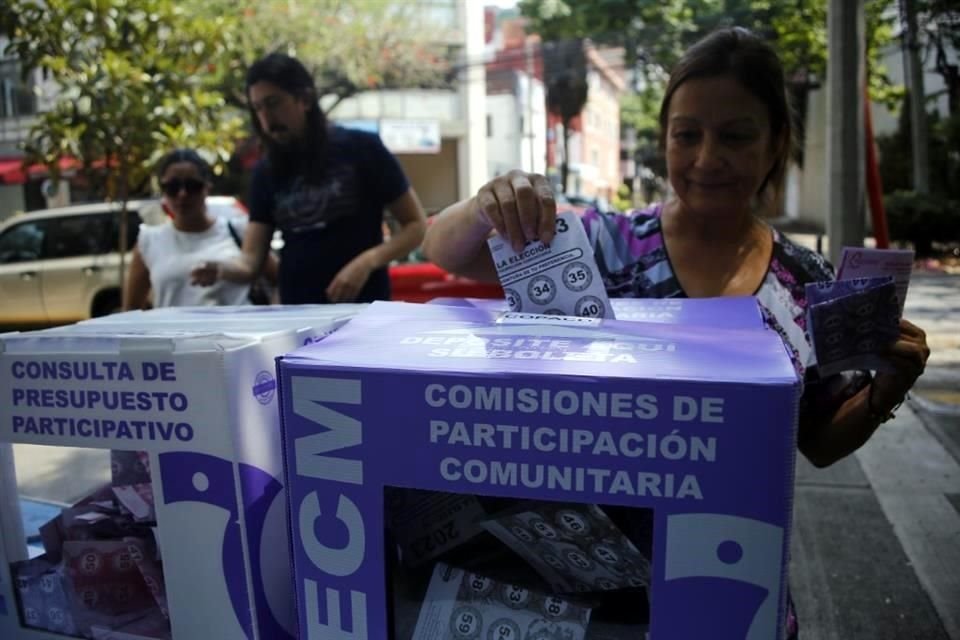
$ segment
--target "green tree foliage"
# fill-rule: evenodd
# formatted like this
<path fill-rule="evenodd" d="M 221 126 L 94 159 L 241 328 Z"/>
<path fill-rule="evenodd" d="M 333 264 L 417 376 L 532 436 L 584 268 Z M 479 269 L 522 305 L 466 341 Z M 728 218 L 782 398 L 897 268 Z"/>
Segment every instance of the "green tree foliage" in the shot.
<path fill-rule="evenodd" d="M 641 71 L 669 69 L 689 46 L 712 30 L 722 26 L 736 25 L 748 28 L 769 39 L 777 49 L 789 74 L 813 74 L 822 78 L 826 68 L 827 38 L 827 0 L 808 0 L 800 3 L 795 0 L 521 0 L 519 5 L 523 14 L 532 20 L 532 29 L 548 40 L 573 37 L 588 38 L 599 44 L 624 47 L 628 66 L 638 64 Z M 894 14 L 890 11 L 893 0 L 866 0 L 867 38 L 872 61 L 876 61 L 880 48 L 891 41 Z M 881 83 L 885 77 L 881 68 L 873 63 L 871 71 Z"/>
<path fill-rule="evenodd" d="M 638 143 L 656 144 L 659 136 L 659 122 L 658 115 L 664 91 L 664 86 L 661 82 L 648 83 L 639 90 L 622 96 L 620 106 L 621 122 L 622 126 L 631 128 L 636 132 Z"/>
<path fill-rule="evenodd" d="M 267 53 L 280 51 L 299 58 L 314 75 L 320 95 L 333 98 L 323 104 L 330 111 L 342 100 L 363 91 L 379 89 L 449 87 L 453 68 L 450 58 L 458 52 L 448 45 L 450 28 L 443 25 L 443 16 L 433 16 L 429 2 L 406 0 L 209 0 L 195 10 L 208 17 L 225 16 L 237 21 L 235 57 L 225 61 L 224 92 L 233 104 L 245 105 L 244 74 L 249 64 Z"/>
<path fill-rule="evenodd" d="M 8 0 L 0 27 L 10 41 L 5 53 L 18 57 L 23 70 L 44 69 L 56 88 L 53 108 L 40 115 L 25 144 L 29 158 L 49 164 L 55 175 L 57 159 L 70 156 L 79 159 L 95 193 L 119 201 L 143 192 L 149 180 L 151 166 L 164 152 L 181 145 L 205 150 L 213 161 L 226 159 L 243 124 L 242 114 L 230 112 L 217 88 L 216 61 L 228 56 L 232 42 L 230 24 L 224 19 L 201 20 L 189 15 L 173 0 Z"/>
<path fill-rule="evenodd" d="M 545 42 L 542 49 L 545 64 L 546 88 L 546 100 L 549 111 L 559 116 L 563 125 L 563 157 L 561 165 L 561 185 L 563 192 L 567 191 L 568 183 L 570 150 L 569 145 L 572 119 L 579 115 L 586 103 L 588 92 L 586 53 L 583 40 L 577 39 Z"/>
<path fill-rule="evenodd" d="M 930 193 L 919 193 L 912 191 L 895 191 L 884 196 L 884 205 L 890 229 L 890 235 L 893 240 L 909 242 L 914 248 L 918 257 L 927 257 L 936 255 L 936 244 L 948 245 L 960 241 L 960 201 L 950 200 L 943 195 Z"/>
<path fill-rule="evenodd" d="M 954 200 L 960 200 L 960 114 L 952 114 L 942 119 L 936 111 L 926 116 L 930 173 L 930 191 L 935 195 Z M 913 190 L 913 175 L 910 108 L 909 100 L 904 100 L 899 116 L 898 129 L 892 134 L 876 138 L 880 159 L 879 166 L 881 181 L 886 192 Z"/>
<path fill-rule="evenodd" d="M 957 52 L 960 52 L 960 4 L 955 0 L 914 0 L 918 15 L 918 24 L 923 35 L 921 37 L 929 45 L 929 52 L 933 58 L 934 68 L 943 78 L 948 98 L 949 112 L 954 115 L 960 114 L 960 65 L 956 60 Z M 953 55 L 949 54 L 952 49 Z"/>
<path fill-rule="evenodd" d="M 532 22 L 532 29 L 548 40 L 574 37 L 589 38 L 597 44 L 624 47 L 627 66 L 644 79 L 637 86 L 662 86 L 669 70 L 686 48 L 711 31 L 722 26 L 736 25 L 746 27 L 767 38 L 777 50 L 783 61 L 795 103 L 800 108 L 801 124 L 807 92 L 823 81 L 827 66 L 827 0 L 624 0 L 520 0 L 520 9 Z M 895 13 L 892 0 L 866 0 L 865 8 L 870 90 L 873 97 L 892 105 L 899 102 L 903 91 L 892 85 L 879 62 L 881 51 L 892 42 Z M 646 129 L 659 110 L 659 102 L 642 97 L 625 99 L 623 117 L 628 124 L 636 121 Z"/>

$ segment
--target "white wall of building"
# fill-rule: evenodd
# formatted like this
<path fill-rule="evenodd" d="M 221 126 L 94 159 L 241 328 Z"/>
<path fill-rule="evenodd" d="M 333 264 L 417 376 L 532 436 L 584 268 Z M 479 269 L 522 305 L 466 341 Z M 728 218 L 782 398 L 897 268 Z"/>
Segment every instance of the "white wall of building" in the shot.
<path fill-rule="evenodd" d="M 512 94 L 505 93 L 487 96 L 486 102 L 487 112 L 487 144 L 488 174 L 491 178 L 505 173 L 512 169 L 521 167 L 522 159 L 521 155 L 522 135 L 520 131 L 521 117 L 516 96 Z"/>
<path fill-rule="evenodd" d="M 547 142 L 546 135 L 547 119 L 545 87 L 541 81 L 526 74 L 520 74 L 519 79 L 520 93 L 518 97 L 518 106 L 521 111 L 523 127 L 522 135 L 521 166 L 525 171 L 546 174 L 546 154 Z"/>
<path fill-rule="evenodd" d="M 487 182 L 486 135 L 486 77 L 485 66 L 481 63 L 485 54 L 485 24 L 484 3 L 476 0 L 459 0 L 457 5 L 464 34 L 464 57 L 467 64 L 460 77 L 460 91 L 465 129 L 458 148 L 459 182 L 459 198 L 465 198 L 474 194 Z"/>
<path fill-rule="evenodd" d="M 543 174 L 546 169 L 546 128 L 547 118 L 543 83 L 525 73 L 514 71 L 514 93 L 489 94 L 486 99 L 487 117 L 486 129 L 487 139 L 488 178 L 492 178 L 514 169 Z"/>
<path fill-rule="evenodd" d="M 568 186 L 570 193 L 613 199 L 621 183 L 620 148 L 620 127 L 619 98 L 623 87 L 613 83 L 607 75 L 596 69 L 591 69 L 588 73 L 589 90 L 587 103 L 581 114 L 581 133 L 572 134 L 570 142 L 571 149 L 570 156 L 571 178 Z"/>
<path fill-rule="evenodd" d="M 25 211 L 25 203 L 23 189 L 23 185 L 10 185 L 0 184 L 0 221 L 4 220 L 9 217 L 19 212 Z"/>

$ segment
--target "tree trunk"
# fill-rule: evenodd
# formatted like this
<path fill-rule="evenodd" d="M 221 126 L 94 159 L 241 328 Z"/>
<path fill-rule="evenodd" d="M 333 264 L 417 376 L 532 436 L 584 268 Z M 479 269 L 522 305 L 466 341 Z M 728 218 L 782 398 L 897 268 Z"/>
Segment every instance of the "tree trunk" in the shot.
<path fill-rule="evenodd" d="M 919 193 L 930 193 L 930 179 L 928 133 L 926 121 L 925 95 L 922 63 L 920 57 L 920 44 L 918 40 L 914 0 L 901 0 L 901 18 L 904 22 L 904 31 L 903 52 L 909 97 L 911 101 L 911 129 L 913 161 L 913 187 Z"/>
<path fill-rule="evenodd" d="M 561 187 L 564 194 L 568 193 L 569 162 L 570 152 L 569 139 L 570 141 L 570 134 L 569 130 L 571 120 L 567 119 L 562 122 L 563 128 L 563 161 L 561 165 Z"/>
<path fill-rule="evenodd" d="M 942 38 L 938 37 L 933 39 L 936 50 L 936 70 L 942 75 L 947 92 L 948 98 L 948 111 L 952 116 L 960 112 L 960 65 L 950 63 L 948 59 Z"/>
<path fill-rule="evenodd" d="M 118 244 L 119 256 L 119 283 L 121 294 L 121 306 L 125 308 L 126 304 L 125 295 L 125 275 L 128 232 L 128 228 L 129 224 L 127 212 L 128 196 L 128 173 L 127 162 L 125 156 L 121 156 L 120 161 L 119 173 L 120 179 L 116 189 L 121 201 L 119 227 L 119 240 Z M 109 158 L 106 161 L 109 167 Z"/>

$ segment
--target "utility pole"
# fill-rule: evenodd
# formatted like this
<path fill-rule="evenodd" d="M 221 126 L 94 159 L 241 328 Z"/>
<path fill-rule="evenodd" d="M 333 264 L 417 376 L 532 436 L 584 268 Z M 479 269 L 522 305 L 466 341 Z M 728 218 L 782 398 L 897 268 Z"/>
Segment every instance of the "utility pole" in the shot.
<path fill-rule="evenodd" d="M 863 162 L 864 145 L 863 120 L 864 25 L 863 0 L 830 0 L 828 12 L 827 127 L 827 186 L 828 196 L 827 231 L 829 238 L 829 259 L 835 263 L 839 260 L 843 246 L 862 246 L 865 233 L 863 198 L 864 171 Z"/>
<path fill-rule="evenodd" d="M 536 172 L 535 137 L 535 130 L 533 120 L 533 97 L 535 75 L 532 37 L 529 35 L 525 35 L 525 44 L 526 71 L 527 79 L 526 104 L 525 132 L 522 132 L 526 137 L 528 141 L 529 153 L 529 172 Z"/>
<path fill-rule="evenodd" d="M 928 144 L 928 133 L 926 119 L 925 95 L 922 64 L 920 58 L 920 44 L 918 38 L 914 0 L 900 0 L 900 10 L 903 27 L 903 50 L 904 64 L 909 92 L 912 152 L 913 158 L 913 182 L 914 190 L 919 193 L 928 193 L 930 188 Z"/>

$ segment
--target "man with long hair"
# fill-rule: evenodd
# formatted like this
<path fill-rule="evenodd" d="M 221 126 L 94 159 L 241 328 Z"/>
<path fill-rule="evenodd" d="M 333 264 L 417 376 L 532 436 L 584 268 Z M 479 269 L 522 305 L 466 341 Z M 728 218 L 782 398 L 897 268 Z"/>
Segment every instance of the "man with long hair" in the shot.
<path fill-rule="evenodd" d="M 250 219 L 243 243 L 243 261 L 219 268 L 258 272 L 266 256 L 274 230 L 280 228 L 284 241 L 280 262 L 279 289 L 282 304 L 372 301 L 391 297 L 387 268 L 391 261 L 407 255 L 421 243 L 426 227 L 424 210 L 395 157 L 386 149 L 378 135 L 339 127 L 329 123 L 319 106 L 314 80 L 299 60 L 276 52 L 256 61 L 246 73 L 246 91 L 253 125 L 267 153 L 254 169 L 249 196 Z M 383 212 L 387 209 L 399 225 L 387 240 L 383 240 Z"/>

